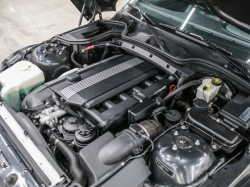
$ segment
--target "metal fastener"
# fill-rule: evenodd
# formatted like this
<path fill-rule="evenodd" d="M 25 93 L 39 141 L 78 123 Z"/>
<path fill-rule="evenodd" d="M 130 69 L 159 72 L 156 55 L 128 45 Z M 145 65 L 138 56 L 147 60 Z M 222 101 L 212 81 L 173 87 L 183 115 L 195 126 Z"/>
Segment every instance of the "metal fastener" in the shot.
<path fill-rule="evenodd" d="M 176 132 L 175 130 L 174 135 L 177 136 L 179 135 L 177 130 Z"/>
<path fill-rule="evenodd" d="M 177 150 L 177 146 L 175 145 L 173 145 L 172 149 L 175 150 Z"/>
<path fill-rule="evenodd" d="M 213 144 L 212 147 L 212 149 L 216 150 L 218 148 L 217 145 Z"/>
<path fill-rule="evenodd" d="M 196 140 L 195 143 L 195 145 L 200 145 L 200 141 L 198 140 Z"/>

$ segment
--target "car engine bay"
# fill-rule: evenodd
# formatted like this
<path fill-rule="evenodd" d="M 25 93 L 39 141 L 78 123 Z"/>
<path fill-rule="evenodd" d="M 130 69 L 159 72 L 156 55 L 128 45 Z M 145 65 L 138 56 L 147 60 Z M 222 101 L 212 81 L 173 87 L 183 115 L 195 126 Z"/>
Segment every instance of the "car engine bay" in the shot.
<path fill-rule="evenodd" d="M 248 83 L 236 75 L 227 74 L 227 70 L 214 65 L 211 69 L 206 69 L 207 64 L 193 64 L 177 65 L 174 60 L 147 46 L 141 41 L 133 41 L 138 35 L 132 34 L 136 27 L 144 27 L 121 15 L 116 15 L 117 20 L 99 21 L 74 29 L 42 43 L 31 47 L 23 52 L 22 58 L 13 62 L 2 64 L 0 77 L 1 89 L 1 97 L 5 106 L 10 112 L 42 152 L 45 151 L 58 165 L 61 176 L 65 177 L 60 186 L 96 186 L 109 187 L 113 186 L 126 187 L 181 186 L 185 187 L 204 186 L 217 186 L 223 180 L 240 175 L 248 167 L 249 157 L 250 97 Z"/>

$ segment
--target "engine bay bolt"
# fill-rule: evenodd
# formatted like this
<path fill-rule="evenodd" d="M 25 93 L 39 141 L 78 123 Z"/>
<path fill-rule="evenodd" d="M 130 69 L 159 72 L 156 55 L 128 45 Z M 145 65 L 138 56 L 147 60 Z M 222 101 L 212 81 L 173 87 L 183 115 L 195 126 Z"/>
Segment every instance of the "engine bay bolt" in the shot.
<path fill-rule="evenodd" d="M 63 45 L 62 50 L 65 50 L 66 48 L 66 46 L 64 46 Z"/>
<path fill-rule="evenodd" d="M 182 130 L 185 130 L 186 128 L 185 124 L 184 126 L 183 124 L 181 127 Z"/>
<path fill-rule="evenodd" d="M 62 51 L 61 52 L 60 50 L 59 55 L 62 55 Z"/>
<path fill-rule="evenodd" d="M 218 148 L 217 145 L 213 144 L 212 147 L 212 149 L 216 150 Z"/>
<path fill-rule="evenodd" d="M 196 140 L 195 143 L 195 145 L 200 145 L 200 141 L 198 140 Z"/>
<path fill-rule="evenodd" d="M 85 48 L 81 49 L 81 52 L 84 53 L 85 52 Z"/>
<path fill-rule="evenodd" d="M 179 135 L 177 130 L 176 132 L 175 130 L 174 135 L 177 136 Z"/>
<path fill-rule="evenodd" d="M 175 145 L 173 145 L 172 149 L 175 150 L 177 150 L 177 146 Z"/>

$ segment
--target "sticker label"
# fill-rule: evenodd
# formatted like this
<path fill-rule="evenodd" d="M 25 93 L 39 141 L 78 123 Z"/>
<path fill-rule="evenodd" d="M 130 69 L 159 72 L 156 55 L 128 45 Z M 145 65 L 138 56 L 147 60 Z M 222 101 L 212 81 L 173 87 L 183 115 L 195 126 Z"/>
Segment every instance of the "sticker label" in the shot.
<path fill-rule="evenodd" d="M 2 152 L 0 150 L 0 166 L 3 171 L 7 170 L 9 167 L 10 166 L 8 162 Z"/>
<path fill-rule="evenodd" d="M 160 169 L 161 169 L 168 175 L 172 178 L 175 176 L 175 173 L 171 170 L 157 157 L 155 159 L 155 163 L 157 164 Z"/>
<path fill-rule="evenodd" d="M 249 120 L 250 116 L 250 107 L 248 107 L 240 116 L 239 118 L 245 122 L 247 122 Z"/>

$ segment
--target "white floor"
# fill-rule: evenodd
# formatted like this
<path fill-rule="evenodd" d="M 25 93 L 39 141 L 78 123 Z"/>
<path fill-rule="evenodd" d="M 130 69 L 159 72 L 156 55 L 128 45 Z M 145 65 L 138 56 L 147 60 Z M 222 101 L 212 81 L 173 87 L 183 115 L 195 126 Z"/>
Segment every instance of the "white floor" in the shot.
<path fill-rule="evenodd" d="M 54 1 L 46 0 L 0 0 L 0 63 L 8 56 L 12 53 L 23 47 L 27 46 L 32 44 L 39 43 L 61 33 L 74 28 L 78 26 L 78 24 L 80 13 L 71 2 L 70 0 L 52 0 Z M 118 0 L 116 7 L 116 10 L 120 10 L 121 6 L 122 8 L 128 0 Z M 107 12 L 103 13 L 103 19 L 109 19 L 115 14 L 114 10 L 113 12 Z M 83 18 L 82 24 L 87 24 L 86 20 Z"/>

